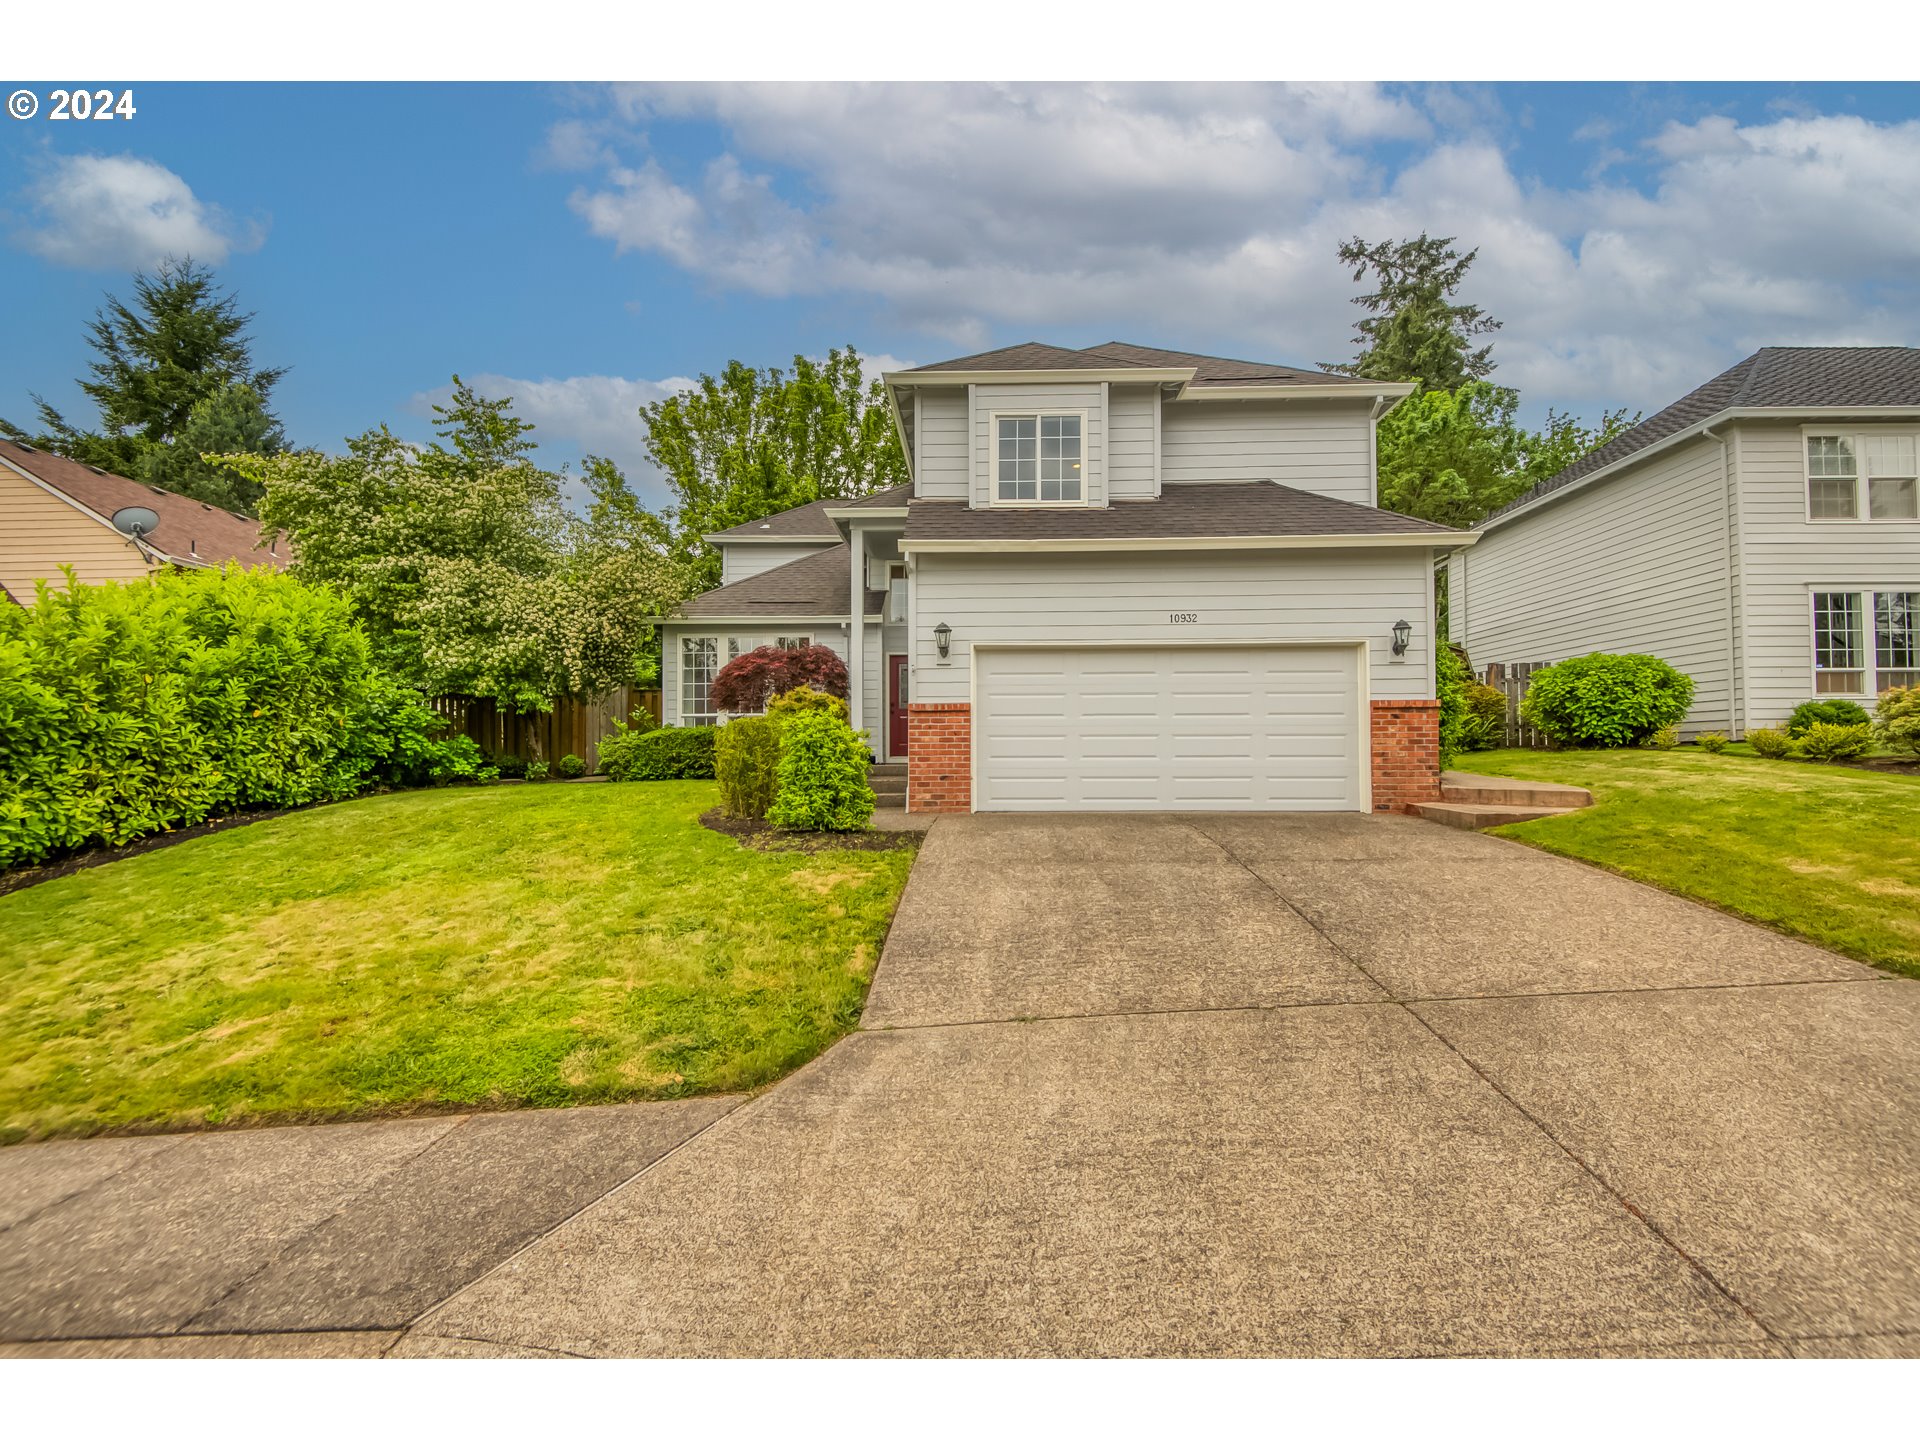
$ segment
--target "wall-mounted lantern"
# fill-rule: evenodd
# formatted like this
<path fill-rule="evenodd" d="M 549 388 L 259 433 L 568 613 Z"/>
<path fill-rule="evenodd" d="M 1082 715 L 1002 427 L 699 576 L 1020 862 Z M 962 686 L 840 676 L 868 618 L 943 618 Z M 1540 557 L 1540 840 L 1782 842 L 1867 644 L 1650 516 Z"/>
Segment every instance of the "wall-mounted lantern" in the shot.
<path fill-rule="evenodd" d="M 1409 645 L 1412 629 L 1410 622 L 1404 618 L 1395 622 L 1392 628 L 1392 654 L 1396 657 L 1405 656 Z"/>
<path fill-rule="evenodd" d="M 933 633 L 939 658 L 943 660 L 949 659 L 952 630 L 950 626 L 943 621 L 937 624 L 934 628 Z"/>

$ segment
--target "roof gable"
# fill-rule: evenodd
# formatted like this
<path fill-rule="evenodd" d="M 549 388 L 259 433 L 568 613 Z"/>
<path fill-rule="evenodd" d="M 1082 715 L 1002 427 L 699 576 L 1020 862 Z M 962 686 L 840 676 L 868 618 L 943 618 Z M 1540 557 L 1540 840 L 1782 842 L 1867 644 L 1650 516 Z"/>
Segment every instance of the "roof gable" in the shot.
<path fill-rule="evenodd" d="M 1117 340 L 1077 350 L 1033 341 L 926 365 L 898 373 L 906 377 L 922 373 L 992 371 L 1151 370 L 1193 370 L 1189 388 L 1203 389 L 1210 385 L 1351 385 L 1364 389 L 1378 389 L 1378 383 L 1327 371 L 1156 348 Z"/>

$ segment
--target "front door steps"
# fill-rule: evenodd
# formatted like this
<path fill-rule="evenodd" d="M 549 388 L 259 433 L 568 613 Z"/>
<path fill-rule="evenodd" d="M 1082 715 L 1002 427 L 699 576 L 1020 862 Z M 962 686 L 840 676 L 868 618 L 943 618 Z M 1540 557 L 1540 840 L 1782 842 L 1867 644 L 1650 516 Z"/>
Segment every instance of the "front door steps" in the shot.
<path fill-rule="evenodd" d="M 1441 800 L 1411 805 L 1413 814 L 1459 829 L 1481 829 L 1563 814 L 1593 804 L 1590 791 L 1569 785 L 1521 781 L 1504 777 L 1493 777 L 1449 770 L 1441 774 Z"/>
<path fill-rule="evenodd" d="M 905 761 L 872 764 L 868 773 L 868 782 L 876 797 L 876 808 L 904 810 L 905 806 L 908 767 Z"/>

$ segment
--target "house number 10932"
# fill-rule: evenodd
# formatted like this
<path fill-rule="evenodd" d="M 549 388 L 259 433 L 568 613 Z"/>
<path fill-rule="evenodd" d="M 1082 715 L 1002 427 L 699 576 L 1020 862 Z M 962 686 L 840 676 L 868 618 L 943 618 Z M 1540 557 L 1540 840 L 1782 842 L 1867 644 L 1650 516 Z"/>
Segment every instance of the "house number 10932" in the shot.
<path fill-rule="evenodd" d="M 1169 624 L 1197 624 L 1200 616 L 1195 612 L 1170 612 L 1169 617 Z"/>

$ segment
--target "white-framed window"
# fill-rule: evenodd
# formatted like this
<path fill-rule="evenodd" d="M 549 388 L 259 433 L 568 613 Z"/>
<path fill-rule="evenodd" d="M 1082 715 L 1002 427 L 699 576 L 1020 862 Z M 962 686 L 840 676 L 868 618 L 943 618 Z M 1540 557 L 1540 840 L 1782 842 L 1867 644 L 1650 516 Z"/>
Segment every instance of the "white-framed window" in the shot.
<path fill-rule="evenodd" d="M 1084 504 L 1083 470 L 1086 421 L 1085 412 L 1035 413 L 1027 414 L 995 414 L 995 501 L 1008 504 Z"/>
<path fill-rule="evenodd" d="M 1850 591 L 1813 591 L 1812 623 L 1815 694 L 1872 697 L 1891 689 L 1920 684 L 1920 590 Z"/>
<path fill-rule="evenodd" d="M 889 563 L 887 589 L 886 620 L 891 623 L 904 623 L 907 619 L 907 570 L 904 563 Z"/>
<path fill-rule="evenodd" d="M 1810 521 L 1920 521 L 1920 434 L 1871 430 L 1858 432 L 1805 431 L 1807 512 Z"/>
<path fill-rule="evenodd" d="M 718 723 L 718 713 L 711 700 L 711 688 L 722 662 L 720 658 L 723 644 L 727 660 L 736 659 L 740 651 L 738 638 L 710 636 L 682 636 L 680 656 L 680 724 L 685 725 L 712 725 Z"/>
<path fill-rule="evenodd" d="M 784 650 L 795 650 L 805 648 L 812 644 L 812 639 L 810 635 L 799 635 L 795 636 L 777 636 L 775 643 L 778 648 Z"/>

